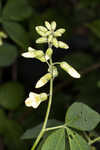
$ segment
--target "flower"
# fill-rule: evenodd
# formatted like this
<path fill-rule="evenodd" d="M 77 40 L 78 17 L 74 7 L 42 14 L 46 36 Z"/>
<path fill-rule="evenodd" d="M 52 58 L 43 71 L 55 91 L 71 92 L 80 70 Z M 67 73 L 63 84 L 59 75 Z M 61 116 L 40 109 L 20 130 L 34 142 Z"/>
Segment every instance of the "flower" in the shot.
<path fill-rule="evenodd" d="M 31 47 L 28 47 L 28 52 L 22 53 L 22 56 L 28 58 L 35 58 L 41 61 L 42 62 L 46 62 L 46 60 L 44 52 L 41 50 L 37 50 Z"/>
<path fill-rule="evenodd" d="M 61 62 L 60 65 L 61 68 L 74 78 L 80 78 L 80 74 L 71 66 L 66 62 Z"/>
<path fill-rule="evenodd" d="M 46 100 L 47 98 L 47 94 L 45 93 L 38 94 L 33 92 L 31 92 L 30 91 L 29 96 L 25 101 L 25 105 L 28 107 L 30 107 L 37 108 L 40 104 L 41 102 Z"/>

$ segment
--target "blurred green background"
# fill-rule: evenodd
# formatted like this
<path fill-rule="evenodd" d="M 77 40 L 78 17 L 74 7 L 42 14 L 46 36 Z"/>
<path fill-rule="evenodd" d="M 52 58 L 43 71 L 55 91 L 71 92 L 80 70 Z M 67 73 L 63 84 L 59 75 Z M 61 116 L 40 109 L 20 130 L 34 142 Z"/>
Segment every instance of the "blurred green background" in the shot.
<path fill-rule="evenodd" d="M 45 51 L 48 45 L 36 45 L 35 41 L 38 36 L 35 30 L 35 25 L 43 25 L 44 21 L 57 21 L 57 28 L 62 27 L 66 29 L 66 32 L 62 38 L 63 41 L 68 43 L 70 47 L 67 51 L 62 49 L 54 49 L 54 53 L 53 57 L 54 61 L 66 60 L 66 61 L 80 72 L 83 76 L 79 79 L 73 79 L 68 75 L 59 69 L 59 77 L 54 82 L 54 92 L 52 110 L 51 109 L 50 119 L 54 118 L 55 119 L 63 122 L 65 117 L 65 113 L 67 109 L 73 102 L 80 101 L 90 106 L 98 112 L 100 112 L 100 1 L 98 0 L 0 0 L 0 31 L 6 33 L 7 37 L 5 40 L 0 34 L 0 40 L 3 40 L 3 43 L 0 47 L 0 150 L 27 150 L 31 147 L 33 140 L 23 140 L 20 138 L 23 134 L 26 129 L 33 127 L 42 122 L 46 111 L 47 102 L 42 103 L 36 111 L 31 108 L 24 107 L 24 101 L 30 91 L 38 92 L 47 91 L 49 90 L 49 83 L 43 88 L 36 90 L 34 87 L 37 81 L 41 76 L 45 74 L 47 70 L 47 66 L 37 60 L 30 59 L 26 59 L 21 57 L 21 53 L 27 50 L 27 48 L 29 45 L 35 48 L 41 48 Z M 95 136 L 100 134 L 100 127 L 96 128 Z M 100 144 L 95 145 L 98 150 L 100 149 Z"/>

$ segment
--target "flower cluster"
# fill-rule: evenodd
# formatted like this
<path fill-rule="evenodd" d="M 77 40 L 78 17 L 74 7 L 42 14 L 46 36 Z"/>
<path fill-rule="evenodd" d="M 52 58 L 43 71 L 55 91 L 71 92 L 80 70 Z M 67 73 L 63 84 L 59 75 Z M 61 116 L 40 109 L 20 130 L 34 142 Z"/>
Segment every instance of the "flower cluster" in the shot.
<path fill-rule="evenodd" d="M 22 53 L 22 56 L 28 58 L 34 58 L 40 60 L 41 62 L 45 62 L 49 66 L 48 71 L 46 74 L 37 81 L 35 88 L 39 88 L 43 86 L 52 79 L 55 79 L 58 75 L 58 71 L 56 66 L 55 65 L 57 64 L 65 71 L 71 76 L 75 78 L 80 78 L 80 74 L 71 66 L 66 62 L 65 61 L 57 63 L 52 63 L 51 65 L 50 60 L 52 59 L 53 51 L 52 46 L 56 47 L 56 48 L 60 47 L 59 48 L 67 49 L 70 47 L 67 44 L 61 41 L 57 40 L 58 37 L 62 36 L 62 35 L 65 31 L 65 29 L 61 28 L 56 30 L 56 23 L 55 21 L 51 22 L 51 24 L 47 21 L 45 21 L 45 26 L 36 26 L 36 30 L 37 32 L 41 37 L 36 40 L 36 43 L 48 43 L 48 48 L 45 53 L 41 50 L 38 50 L 31 47 L 28 47 L 28 52 Z M 45 93 L 38 94 L 31 92 L 30 92 L 29 96 L 25 101 L 26 106 L 30 107 L 37 108 L 41 102 L 47 100 L 47 94 Z"/>
<path fill-rule="evenodd" d="M 62 35 L 65 31 L 65 29 L 61 28 L 56 30 L 56 22 L 55 21 L 51 22 L 51 24 L 47 21 L 45 21 L 45 27 L 43 26 L 36 26 L 36 30 L 37 32 L 41 37 L 36 40 L 36 43 L 51 43 L 54 47 L 59 48 L 57 47 L 61 48 L 68 49 L 69 47 L 67 44 L 61 41 L 59 41 L 58 42 L 57 37 L 61 37 Z"/>

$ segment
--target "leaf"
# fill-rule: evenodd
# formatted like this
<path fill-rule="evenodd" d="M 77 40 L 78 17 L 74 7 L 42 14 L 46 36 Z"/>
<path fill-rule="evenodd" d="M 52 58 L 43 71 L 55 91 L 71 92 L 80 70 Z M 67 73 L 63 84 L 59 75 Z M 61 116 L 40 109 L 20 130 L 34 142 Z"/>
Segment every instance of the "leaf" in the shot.
<path fill-rule="evenodd" d="M 29 5 L 27 0 L 8 0 L 3 10 L 3 17 L 9 19 L 16 21 L 20 21 L 25 19 L 31 16 L 32 12 L 32 7 L 30 6 Z"/>
<path fill-rule="evenodd" d="M 14 110 L 22 103 L 24 99 L 23 100 L 24 96 L 24 88 L 20 83 L 16 82 L 8 82 L 0 86 L 0 105 L 9 110 Z"/>
<path fill-rule="evenodd" d="M 29 139 L 36 138 L 37 137 L 39 133 L 42 128 L 43 123 L 42 123 L 38 125 L 25 131 L 25 132 L 21 137 L 21 139 Z M 59 121 L 52 119 L 53 120 L 48 120 L 47 127 L 51 127 L 54 126 L 63 124 Z"/>
<path fill-rule="evenodd" d="M 90 23 L 91 24 L 86 24 L 87 27 L 99 38 L 100 38 L 100 20 L 96 20 Z"/>
<path fill-rule="evenodd" d="M 6 123 L 5 133 L 4 136 L 4 143 L 6 146 L 8 150 L 25 150 L 29 149 L 26 147 L 26 143 L 24 143 L 21 139 L 20 141 L 20 136 L 23 132 L 23 130 L 20 124 L 19 125 L 16 121 L 12 120 L 7 120 Z"/>
<path fill-rule="evenodd" d="M 59 150 L 65 150 L 65 133 L 64 129 L 59 129 L 55 131 L 50 134 L 50 136 L 48 136 L 43 145 L 41 149 L 42 150 L 54 150 L 52 149 Z"/>
<path fill-rule="evenodd" d="M 72 104 L 69 108 L 66 114 L 65 121 L 67 125 L 67 126 L 77 129 L 84 131 L 89 131 L 94 129 L 100 121 L 100 117 L 99 113 L 98 113 L 91 108 L 86 105 L 82 103 L 77 103 L 79 102 Z"/>
<path fill-rule="evenodd" d="M 70 147 L 71 150 L 90 150 L 90 147 L 83 137 L 81 136 L 76 132 L 68 128 L 67 129 L 68 136 Z"/>
<path fill-rule="evenodd" d="M 17 48 L 15 46 L 5 43 L 1 46 L 0 47 L 0 66 L 2 66 L 2 67 L 11 65 L 15 60 L 17 56 Z"/>
<path fill-rule="evenodd" d="M 5 132 L 6 120 L 7 119 L 6 116 L 5 111 L 4 113 L 3 109 L 0 109 L 0 134 L 3 134 Z"/>
<path fill-rule="evenodd" d="M 5 30 L 11 39 L 15 42 L 17 43 L 15 44 L 17 44 L 23 48 L 27 47 L 28 45 L 29 39 L 29 35 L 28 34 L 23 27 L 23 26 L 18 23 L 9 21 L 3 20 L 2 24 L 3 22 L 3 26 Z"/>

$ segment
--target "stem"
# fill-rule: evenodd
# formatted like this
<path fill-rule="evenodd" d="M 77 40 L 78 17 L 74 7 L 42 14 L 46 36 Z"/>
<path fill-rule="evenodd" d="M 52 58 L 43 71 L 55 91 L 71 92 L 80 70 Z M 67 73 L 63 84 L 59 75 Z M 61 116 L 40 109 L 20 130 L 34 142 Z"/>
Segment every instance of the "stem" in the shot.
<path fill-rule="evenodd" d="M 64 128 L 65 126 L 66 125 L 63 125 L 54 127 L 48 128 L 46 128 L 45 131 L 56 130 L 54 129 Z"/>
<path fill-rule="evenodd" d="M 58 63 L 58 65 L 62 62 L 56 62 L 54 63 L 53 64 L 53 65 L 57 65 Z"/>
<path fill-rule="evenodd" d="M 36 147 L 43 135 L 44 135 L 47 123 L 50 111 L 51 107 L 52 100 L 53 90 L 53 71 L 52 58 L 50 60 L 51 71 L 52 77 L 50 80 L 50 92 L 49 90 L 50 95 L 49 96 L 49 100 L 46 114 L 44 121 L 43 126 L 40 132 L 40 133 L 37 138 L 31 149 L 31 150 L 35 150 Z"/>
<path fill-rule="evenodd" d="M 96 142 L 99 141 L 100 141 L 100 137 L 99 137 L 95 138 L 95 139 L 90 141 L 89 144 L 90 145 L 91 145 Z"/>

